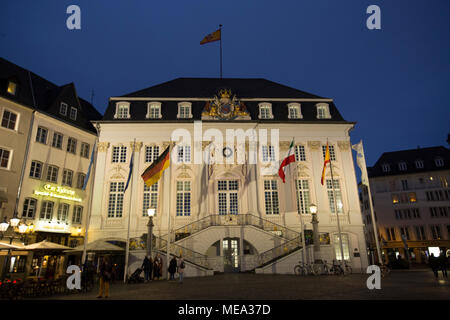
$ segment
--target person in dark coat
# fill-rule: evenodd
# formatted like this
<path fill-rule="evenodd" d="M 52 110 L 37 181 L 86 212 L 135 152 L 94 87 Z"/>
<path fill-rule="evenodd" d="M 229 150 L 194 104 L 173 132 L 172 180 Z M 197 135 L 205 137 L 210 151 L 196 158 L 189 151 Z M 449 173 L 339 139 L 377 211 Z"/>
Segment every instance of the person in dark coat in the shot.
<path fill-rule="evenodd" d="M 170 262 L 169 265 L 168 271 L 170 274 L 170 279 L 168 280 L 175 280 L 175 274 L 177 270 L 177 261 L 175 257 L 173 257 Z"/>
<path fill-rule="evenodd" d="M 104 293 L 105 298 L 108 298 L 109 294 L 109 288 L 110 282 L 112 278 L 112 264 L 110 260 L 109 256 L 105 256 L 102 261 L 99 271 L 100 284 L 99 291 L 97 298 L 102 298 L 102 297 Z"/>
<path fill-rule="evenodd" d="M 440 256 L 437 259 L 437 263 L 440 270 L 442 271 L 443 277 L 447 278 L 447 258 L 444 252 L 441 252 Z"/>
<path fill-rule="evenodd" d="M 434 273 L 435 277 L 438 278 L 438 271 L 439 267 L 437 259 L 434 255 L 432 252 L 429 258 L 429 264 L 431 268 Z"/>
<path fill-rule="evenodd" d="M 155 258 L 153 265 L 153 275 L 158 281 L 162 276 L 162 259 L 158 253 L 157 256 Z"/>
<path fill-rule="evenodd" d="M 146 255 L 143 261 L 142 268 L 144 270 L 145 280 L 146 282 L 151 281 L 152 277 L 153 264 L 152 261 L 151 257 L 147 256 Z"/>

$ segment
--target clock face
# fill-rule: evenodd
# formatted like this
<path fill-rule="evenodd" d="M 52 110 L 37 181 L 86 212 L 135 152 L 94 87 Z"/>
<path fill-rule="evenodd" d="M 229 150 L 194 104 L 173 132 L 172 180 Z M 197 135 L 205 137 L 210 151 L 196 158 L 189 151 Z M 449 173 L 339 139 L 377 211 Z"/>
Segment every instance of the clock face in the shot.
<path fill-rule="evenodd" d="M 233 150 L 229 147 L 225 147 L 222 152 L 224 157 L 227 158 L 231 157 L 233 154 Z"/>

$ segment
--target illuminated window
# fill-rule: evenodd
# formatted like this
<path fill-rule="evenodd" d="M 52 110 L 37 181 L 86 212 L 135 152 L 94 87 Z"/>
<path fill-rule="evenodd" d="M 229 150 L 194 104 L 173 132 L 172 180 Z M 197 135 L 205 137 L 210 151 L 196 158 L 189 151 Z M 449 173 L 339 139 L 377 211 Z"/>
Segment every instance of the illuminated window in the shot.
<path fill-rule="evenodd" d="M 399 203 L 399 195 L 397 194 L 393 194 L 391 195 L 392 197 L 392 203 L 395 204 Z"/>
<path fill-rule="evenodd" d="M 176 184 L 176 215 L 179 216 L 190 216 L 191 212 L 191 182 L 189 181 L 177 181 Z"/>
<path fill-rule="evenodd" d="M 161 112 L 161 103 L 159 102 L 149 102 L 147 106 L 147 113 L 146 118 L 153 119 L 158 119 L 162 117 Z"/>
<path fill-rule="evenodd" d="M 275 180 L 265 180 L 264 183 L 265 204 L 265 208 L 266 208 L 265 212 L 267 215 L 274 214 L 279 214 L 279 202 L 278 198 L 277 181 Z"/>
<path fill-rule="evenodd" d="M 34 218 L 34 217 L 36 210 L 37 204 L 37 200 L 32 198 L 26 198 L 23 205 L 22 217 L 25 218 Z"/>
<path fill-rule="evenodd" d="M 17 116 L 17 114 L 9 111 L 8 110 L 4 110 L 1 125 L 2 127 L 13 130 L 16 130 Z"/>
<path fill-rule="evenodd" d="M 317 119 L 330 119 L 331 117 L 331 115 L 329 109 L 329 105 L 325 103 L 320 103 L 316 105 L 317 115 Z"/>
<path fill-rule="evenodd" d="M 334 182 L 334 193 L 333 190 L 333 186 L 332 181 L 331 179 L 327 179 L 326 181 L 328 197 L 329 201 L 329 205 L 331 213 L 335 214 L 336 213 L 335 209 L 334 196 L 336 196 L 336 200 L 337 212 L 339 213 L 343 213 L 343 206 L 342 197 L 339 180 L 333 180 Z"/>
<path fill-rule="evenodd" d="M 148 209 L 151 208 L 157 209 L 158 189 L 158 182 L 149 187 L 145 184 L 144 185 L 143 207 L 143 216 L 146 217 L 148 216 Z"/>
<path fill-rule="evenodd" d="M 300 105 L 299 103 L 292 103 L 288 104 L 288 118 L 291 119 L 301 119 L 302 117 Z"/>
<path fill-rule="evenodd" d="M 350 260 L 349 249 L 349 243 L 348 234 L 342 234 L 341 232 L 342 238 L 342 244 L 344 255 L 344 259 L 346 260 Z M 334 243 L 336 259 L 338 260 L 342 260 L 341 250 L 339 236 L 340 235 L 336 234 L 334 236 Z"/>
<path fill-rule="evenodd" d="M 41 207 L 41 209 L 39 219 L 42 220 L 51 220 L 53 216 L 53 211 L 54 203 L 50 201 L 43 201 Z"/>
<path fill-rule="evenodd" d="M 193 105 L 189 102 L 181 102 L 179 103 L 178 104 L 178 113 L 177 118 L 192 118 L 192 110 L 191 105 Z"/>
<path fill-rule="evenodd" d="M 272 105 L 269 103 L 260 103 L 259 106 L 259 119 L 273 119 L 272 109 Z"/>
<path fill-rule="evenodd" d="M 125 183 L 123 182 L 111 182 L 110 185 L 109 199 L 108 206 L 108 217 L 111 218 L 115 218 L 122 217 L 123 209 L 123 200 Z"/>
<path fill-rule="evenodd" d="M 8 82 L 7 92 L 10 94 L 15 95 L 16 93 L 17 84 L 15 82 L 11 81 Z"/>
<path fill-rule="evenodd" d="M 408 194 L 409 200 L 409 202 L 413 203 L 418 201 L 417 200 L 416 193 L 414 192 L 412 192 Z"/>
<path fill-rule="evenodd" d="M 68 217 L 69 211 L 69 204 L 64 203 L 60 203 L 58 207 L 57 220 L 60 222 L 66 222 Z"/>
<path fill-rule="evenodd" d="M 238 197 L 238 187 L 239 185 L 237 180 L 220 180 L 217 185 L 218 195 L 218 201 L 219 215 L 235 214 L 239 214 Z"/>
<path fill-rule="evenodd" d="M 298 213 L 301 214 L 309 214 L 310 212 L 310 195 L 309 184 L 308 180 L 296 180 L 297 203 Z"/>
<path fill-rule="evenodd" d="M 116 105 L 116 113 L 114 117 L 114 118 L 121 119 L 126 119 L 130 118 L 130 103 L 126 102 L 118 102 Z"/>

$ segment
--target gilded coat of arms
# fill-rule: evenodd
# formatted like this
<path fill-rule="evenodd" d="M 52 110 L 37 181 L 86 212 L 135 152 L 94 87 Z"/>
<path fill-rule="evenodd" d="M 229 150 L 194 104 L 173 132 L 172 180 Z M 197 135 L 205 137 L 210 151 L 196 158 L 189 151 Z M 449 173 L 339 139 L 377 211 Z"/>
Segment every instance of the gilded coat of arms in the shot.
<path fill-rule="evenodd" d="M 231 90 L 227 89 L 222 89 L 217 93 L 212 100 L 207 102 L 202 113 L 202 117 L 206 119 L 231 120 L 235 119 L 239 117 L 250 118 L 250 115 L 246 109 L 245 105 L 237 99 L 236 95 L 232 94 Z"/>

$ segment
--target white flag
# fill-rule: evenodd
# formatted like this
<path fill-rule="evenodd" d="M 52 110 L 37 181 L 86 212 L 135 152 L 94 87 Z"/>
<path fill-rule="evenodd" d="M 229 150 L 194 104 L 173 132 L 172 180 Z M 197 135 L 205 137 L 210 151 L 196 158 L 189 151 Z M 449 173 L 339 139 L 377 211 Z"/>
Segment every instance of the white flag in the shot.
<path fill-rule="evenodd" d="M 369 186 L 368 176 L 367 171 L 364 153 L 362 141 L 362 139 L 358 144 L 352 145 L 352 149 L 356 151 L 357 151 L 357 164 L 361 171 L 361 181 L 363 185 Z"/>

